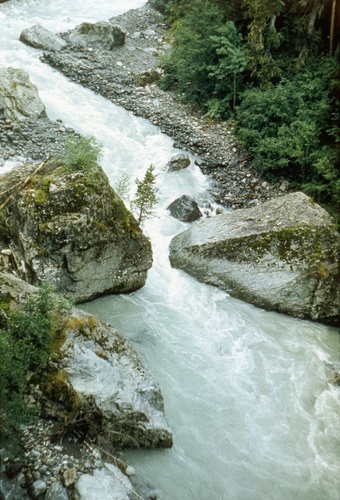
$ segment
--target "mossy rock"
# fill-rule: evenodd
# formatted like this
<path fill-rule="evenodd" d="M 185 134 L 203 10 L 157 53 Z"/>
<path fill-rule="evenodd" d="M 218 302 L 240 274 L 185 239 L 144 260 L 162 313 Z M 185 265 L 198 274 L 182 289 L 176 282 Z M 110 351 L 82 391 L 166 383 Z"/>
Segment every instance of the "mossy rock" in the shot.
<path fill-rule="evenodd" d="M 172 265 L 188 272 L 201 281 L 221 287 L 233 296 L 268 310 L 274 310 L 302 318 L 309 318 L 337 325 L 340 320 L 340 237 L 329 214 L 308 197 L 301 193 L 294 193 L 270 201 L 252 209 L 240 210 L 201 221 L 187 231 L 175 237 L 170 244 L 170 260 Z"/>
<path fill-rule="evenodd" d="M 148 269 L 152 266 L 152 253 L 150 241 L 145 237 L 136 220 L 110 185 L 107 177 L 99 165 L 94 163 L 90 169 L 69 170 L 66 166 L 57 161 L 51 161 L 37 174 L 33 175 L 23 188 L 17 190 L 18 178 L 27 178 L 37 166 L 31 165 L 4 176 L 0 185 L 0 201 L 6 198 L 5 194 L 14 190 L 8 204 L 0 215 L 0 237 L 12 251 L 15 270 L 21 278 L 35 285 L 48 281 L 54 285 L 57 291 L 78 302 L 89 300 L 105 293 L 123 293 L 136 290 L 145 284 Z M 11 217 L 11 224 L 6 223 Z"/>

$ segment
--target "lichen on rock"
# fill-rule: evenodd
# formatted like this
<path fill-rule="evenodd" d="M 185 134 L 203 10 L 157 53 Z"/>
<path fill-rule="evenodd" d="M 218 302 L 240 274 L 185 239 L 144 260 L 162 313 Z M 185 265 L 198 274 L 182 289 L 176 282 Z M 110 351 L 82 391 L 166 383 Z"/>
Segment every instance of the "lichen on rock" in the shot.
<path fill-rule="evenodd" d="M 170 244 L 170 260 L 173 267 L 181 268 L 201 281 L 221 287 L 237 298 L 269 310 L 274 310 L 294 316 L 337 324 L 340 318 L 340 238 L 328 213 L 303 193 L 294 193 L 270 201 L 252 209 L 239 210 L 199 222 L 193 227 L 175 237 Z"/>
<path fill-rule="evenodd" d="M 3 202 L 7 193 L 14 189 L 11 198 L 0 214 L 0 237 L 3 247 L 11 250 L 11 266 L 19 277 L 34 285 L 49 281 L 57 291 L 77 302 L 82 302 L 107 293 L 123 293 L 137 290 L 145 284 L 148 269 L 152 266 L 152 253 L 150 241 L 146 238 L 133 216 L 126 208 L 123 202 L 111 187 L 105 174 L 98 164 L 87 171 L 80 170 L 71 172 L 62 164 L 50 161 L 39 173 L 32 176 L 26 186 L 15 190 L 18 179 L 26 179 L 31 175 L 37 165 L 29 165 L 4 175 L 0 181 L 0 198 Z"/>

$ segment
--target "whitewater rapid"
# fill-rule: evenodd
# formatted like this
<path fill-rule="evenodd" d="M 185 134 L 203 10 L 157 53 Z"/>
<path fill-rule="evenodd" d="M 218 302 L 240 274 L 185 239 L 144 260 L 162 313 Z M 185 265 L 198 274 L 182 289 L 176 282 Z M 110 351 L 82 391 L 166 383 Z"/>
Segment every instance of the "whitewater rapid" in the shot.
<path fill-rule="evenodd" d="M 102 165 L 114 187 L 123 173 L 129 175 L 132 195 L 135 177 L 142 177 L 151 163 L 155 166 L 158 203 L 153 218 L 145 223 L 144 230 L 151 239 L 154 255 L 154 263 L 144 289 L 129 295 L 108 296 L 82 306 L 123 332 L 134 346 L 159 381 L 164 395 L 166 415 L 174 433 L 174 447 L 168 450 L 130 452 L 127 457 L 138 473 L 158 489 L 163 500 L 288 500 L 338 500 L 340 496 L 340 387 L 331 383 L 331 379 L 340 368 L 340 338 L 338 329 L 261 310 L 232 298 L 218 289 L 199 283 L 181 271 L 172 269 L 168 260 L 168 245 L 174 235 L 189 226 L 170 217 L 166 207 L 179 196 L 186 193 L 195 198 L 204 211 L 212 202 L 208 193 L 209 181 L 193 163 L 184 171 L 168 173 L 165 165 L 179 150 L 173 147 L 173 141 L 156 127 L 68 80 L 38 59 L 42 52 L 26 46 L 18 41 L 22 29 L 39 23 L 53 32 L 65 31 L 84 21 L 106 20 L 128 9 L 142 6 L 144 1 L 88 0 L 11 0 L 0 5 L 1 41 L 0 53 L 1 65 L 23 68 L 30 74 L 51 119 L 61 119 L 65 125 L 85 134 L 94 135 L 104 147 Z"/>

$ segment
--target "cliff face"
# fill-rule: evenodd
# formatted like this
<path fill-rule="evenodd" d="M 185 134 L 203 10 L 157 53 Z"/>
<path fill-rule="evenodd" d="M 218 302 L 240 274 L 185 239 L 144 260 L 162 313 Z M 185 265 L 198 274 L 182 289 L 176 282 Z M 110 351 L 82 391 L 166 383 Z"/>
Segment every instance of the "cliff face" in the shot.
<path fill-rule="evenodd" d="M 152 253 L 150 241 L 145 237 L 134 218 L 110 186 L 106 175 L 97 164 L 89 171 L 70 172 L 61 164 L 50 162 L 36 174 L 32 175 L 36 166 L 27 166 L 3 176 L 0 181 L 0 199 L 3 203 L 11 192 L 11 197 L 0 213 L 0 236 L 8 264 L 18 276 L 34 286 L 48 280 L 57 291 L 77 302 L 89 300 L 106 293 L 122 293 L 134 291 L 145 284 L 148 269 L 152 266 Z M 23 188 L 21 180 L 30 178 Z"/>
<path fill-rule="evenodd" d="M 194 276 L 199 280 L 225 289 L 233 296 L 268 310 L 274 310 L 297 317 L 323 321 L 336 324 L 340 319 L 340 237 L 333 225 L 332 220 L 328 213 L 302 193 L 295 193 L 268 202 L 253 209 L 241 210 L 198 222 L 195 226 L 175 237 L 170 244 L 170 259 L 172 266 L 182 269 Z"/>

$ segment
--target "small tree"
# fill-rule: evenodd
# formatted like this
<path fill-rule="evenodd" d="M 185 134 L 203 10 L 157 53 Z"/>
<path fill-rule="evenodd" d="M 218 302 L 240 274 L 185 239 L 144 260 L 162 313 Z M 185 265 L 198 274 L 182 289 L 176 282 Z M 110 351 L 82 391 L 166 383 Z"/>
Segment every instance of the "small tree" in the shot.
<path fill-rule="evenodd" d="M 59 160 L 63 162 L 70 170 L 90 170 L 93 165 L 98 162 L 98 161 L 102 155 L 102 148 L 93 136 L 78 136 L 72 135 L 66 138 L 65 143 L 64 153 L 59 156 Z"/>
<path fill-rule="evenodd" d="M 153 208 L 156 204 L 157 200 L 154 190 L 154 186 L 156 178 L 154 174 L 154 168 L 151 164 L 146 172 L 143 180 L 136 179 L 135 181 L 137 185 L 136 197 L 131 203 L 131 208 L 135 211 L 137 220 L 139 224 L 145 219 L 151 216 L 153 212 Z"/>
<path fill-rule="evenodd" d="M 238 32 L 233 21 L 229 21 L 218 30 L 218 36 L 211 36 L 210 39 L 218 58 L 217 64 L 208 66 L 209 72 L 210 70 L 209 76 L 215 80 L 215 91 L 218 95 L 221 91 L 226 94 L 228 87 L 228 81 L 232 78 L 232 97 L 233 109 L 235 111 L 237 94 L 236 90 L 237 84 L 237 75 L 242 73 L 246 69 L 247 61 L 241 35 Z"/>
<path fill-rule="evenodd" d="M 129 185 L 130 181 L 130 177 L 125 174 L 123 174 L 120 178 L 115 186 L 115 190 L 118 196 L 124 200 L 128 200 Z"/>

